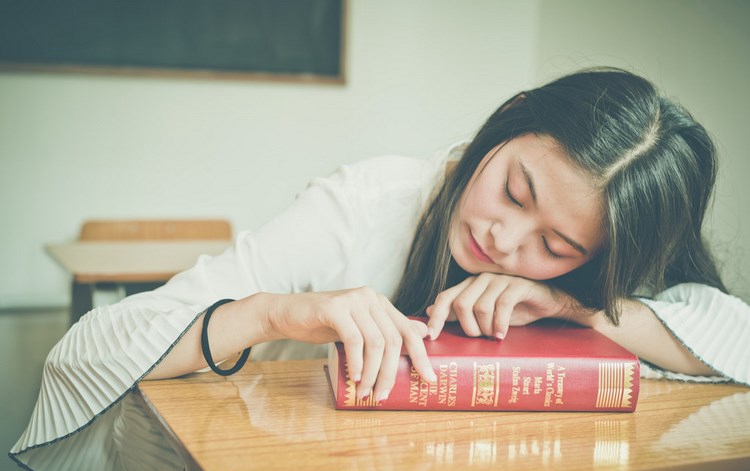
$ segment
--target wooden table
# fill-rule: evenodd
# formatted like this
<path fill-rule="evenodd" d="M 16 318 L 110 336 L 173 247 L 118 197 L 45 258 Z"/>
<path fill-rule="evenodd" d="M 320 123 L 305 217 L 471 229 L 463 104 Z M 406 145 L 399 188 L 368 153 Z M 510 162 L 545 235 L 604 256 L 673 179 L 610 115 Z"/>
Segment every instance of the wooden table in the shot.
<path fill-rule="evenodd" d="M 620 470 L 673 469 L 750 470 L 750 388 L 725 384 L 695 384 L 643 379 L 636 413 L 438 412 L 334 411 L 323 371 L 324 360 L 250 363 L 229 379 L 210 373 L 193 374 L 179 379 L 140 382 L 139 395 L 188 464 L 200 470 L 428 470 L 477 468 L 524 470 L 582 470 L 591 469 Z"/>
<path fill-rule="evenodd" d="M 230 245 L 230 241 L 192 240 L 164 240 L 162 241 L 125 241 L 109 242 L 89 241 L 45 246 L 46 251 L 61 265 L 73 275 L 71 310 L 71 324 L 92 308 L 92 289 L 96 284 L 107 283 L 145 283 L 153 285 L 164 283 L 176 274 L 192 266 L 201 254 L 216 255 L 222 252 Z"/>

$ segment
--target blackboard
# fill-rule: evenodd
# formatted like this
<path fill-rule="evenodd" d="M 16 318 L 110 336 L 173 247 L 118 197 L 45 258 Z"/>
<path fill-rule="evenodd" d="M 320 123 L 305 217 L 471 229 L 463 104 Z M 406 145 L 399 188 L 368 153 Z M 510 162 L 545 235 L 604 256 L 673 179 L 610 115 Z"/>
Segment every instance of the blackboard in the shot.
<path fill-rule="evenodd" d="M 345 0 L 0 0 L 0 68 L 7 70 L 53 70 L 85 72 L 204 75 L 208 76 L 318 81 L 344 83 L 344 34 Z"/>

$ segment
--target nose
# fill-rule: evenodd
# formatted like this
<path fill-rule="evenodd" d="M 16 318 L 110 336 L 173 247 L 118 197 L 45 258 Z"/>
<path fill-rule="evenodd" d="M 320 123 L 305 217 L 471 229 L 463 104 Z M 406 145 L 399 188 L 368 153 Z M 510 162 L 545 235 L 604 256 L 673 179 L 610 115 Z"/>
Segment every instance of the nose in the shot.
<path fill-rule="evenodd" d="M 517 253 L 522 246 L 524 242 L 528 237 L 531 227 L 523 221 L 519 219 L 515 219 L 511 221 L 495 221 L 489 230 L 493 238 L 493 247 L 497 253 L 503 256 L 507 256 Z"/>

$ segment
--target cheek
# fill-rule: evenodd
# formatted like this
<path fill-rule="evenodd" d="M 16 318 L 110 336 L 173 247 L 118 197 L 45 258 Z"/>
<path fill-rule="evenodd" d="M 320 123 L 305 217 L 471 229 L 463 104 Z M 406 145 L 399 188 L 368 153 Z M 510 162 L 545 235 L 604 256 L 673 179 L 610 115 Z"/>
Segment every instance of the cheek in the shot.
<path fill-rule="evenodd" d="M 519 273 L 520 276 L 535 280 L 548 280 L 566 274 L 583 265 L 583 262 L 567 260 L 563 259 L 561 260 L 551 260 L 547 261 L 537 260 L 534 262 L 526 263 L 524 269 L 522 269 L 523 273 Z"/>
<path fill-rule="evenodd" d="M 494 214 L 500 201 L 496 188 L 487 185 L 480 180 L 473 184 L 468 191 L 463 194 L 459 203 L 459 210 L 464 217 L 472 218 L 481 217 L 489 217 Z"/>

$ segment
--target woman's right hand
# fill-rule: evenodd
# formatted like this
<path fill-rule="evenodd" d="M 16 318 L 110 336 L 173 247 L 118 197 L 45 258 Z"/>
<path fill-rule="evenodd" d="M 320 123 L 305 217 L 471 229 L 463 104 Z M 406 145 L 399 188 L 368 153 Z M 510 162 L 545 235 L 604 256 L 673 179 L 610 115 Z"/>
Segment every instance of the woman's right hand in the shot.
<path fill-rule="evenodd" d="M 437 378 L 426 353 L 423 339 L 427 336 L 427 326 L 422 322 L 410 319 L 397 310 L 386 297 L 366 287 L 329 292 L 316 292 L 293 294 L 262 294 L 264 304 L 266 337 L 271 339 L 286 338 L 312 343 L 343 342 L 350 378 L 357 383 L 357 397 L 361 399 L 373 395 L 379 401 L 385 400 L 394 386 L 403 344 L 415 369 L 425 381 L 436 382 Z"/>

